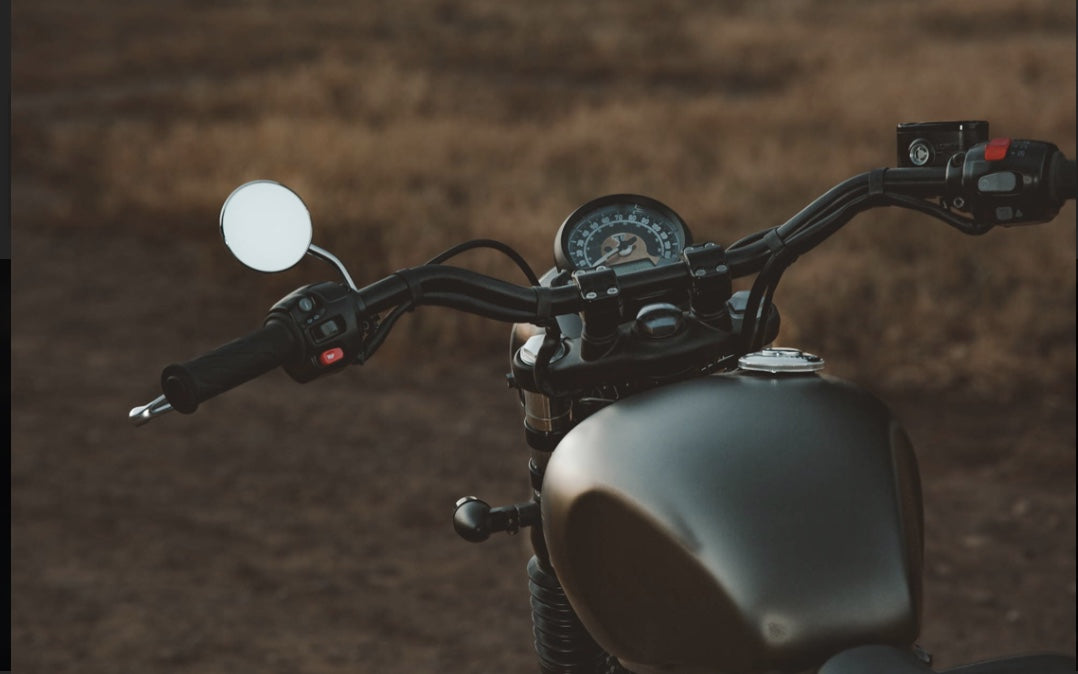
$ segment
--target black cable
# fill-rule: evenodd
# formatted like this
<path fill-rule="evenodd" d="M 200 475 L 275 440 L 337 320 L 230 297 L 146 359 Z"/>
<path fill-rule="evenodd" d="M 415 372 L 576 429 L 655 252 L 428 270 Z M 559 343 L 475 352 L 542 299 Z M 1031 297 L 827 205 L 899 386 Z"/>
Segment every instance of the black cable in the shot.
<path fill-rule="evenodd" d="M 442 306 L 505 322 L 530 322 L 535 318 L 533 313 L 521 310 L 507 308 L 494 302 L 487 301 L 453 292 L 428 291 L 423 294 L 422 305 Z M 397 306 L 385 317 L 365 344 L 365 357 L 369 357 L 384 341 L 388 333 L 403 314 L 417 306 L 415 302 L 410 300 Z"/>
<path fill-rule="evenodd" d="M 454 256 L 469 250 L 482 247 L 495 249 L 511 258 L 522 271 L 532 286 L 540 286 L 538 277 L 520 254 L 504 243 L 489 239 L 477 239 L 457 245 L 432 258 L 427 264 L 440 264 Z M 562 332 L 555 316 L 551 316 L 541 322 L 546 331 L 543 343 L 539 351 L 534 368 L 535 377 L 539 389 L 544 391 L 545 375 L 552 357 L 561 342 Z M 440 297 L 438 293 L 431 293 L 429 302 L 424 303 L 437 304 L 444 303 L 485 316 L 505 320 L 513 313 L 489 303 L 473 300 L 468 308 L 461 307 L 457 301 L 453 301 L 451 296 Z M 520 322 L 532 322 L 533 316 L 521 314 L 511 319 Z M 402 312 L 397 311 L 392 317 L 393 323 Z"/>
<path fill-rule="evenodd" d="M 495 302 L 464 296 L 454 290 L 444 292 L 429 292 L 424 295 L 423 305 L 440 306 L 455 309 L 487 318 L 504 322 L 532 322 L 535 317 L 532 311 L 517 309 L 511 309 Z"/>
<path fill-rule="evenodd" d="M 978 236 L 986 233 L 992 229 L 994 225 L 990 224 L 978 224 L 972 220 L 960 217 L 940 206 L 916 197 L 906 195 L 886 194 L 888 204 L 918 211 L 938 219 L 968 235 Z"/>
<path fill-rule="evenodd" d="M 776 228 L 771 228 L 747 235 L 727 246 L 727 250 L 739 250 L 762 240 L 765 235 L 770 231 L 772 231 Z"/>
<path fill-rule="evenodd" d="M 839 198 L 828 208 L 823 210 L 810 220 L 798 223 L 796 227 L 779 226 L 778 230 L 789 244 L 797 246 L 802 252 L 806 252 L 836 232 L 858 213 L 884 200 L 879 195 L 869 195 L 866 185 L 855 189 Z"/>
<path fill-rule="evenodd" d="M 430 260 L 425 264 L 441 264 L 445 261 L 464 252 L 477 248 L 490 248 L 498 251 L 511 258 L 522 271 L 532 286 L 540 285 L 537 276 L 521 255 L 508 245 L 492 239 L 476 239 L 451 247 Z"/>
<path fill-rule="evenodd" d="M 801 239 L 802 234 L 807 230 L 812 231 L 822 222 L 831 222 L 831 218 L 836 212 L 846 208 L 865 194 L 869 186 L 869 174 L 864 174 L 850 179 L 834 187 L 807 206 L 781 225 L 751 234 L 744 237 L 728 247 L 727 252 L 733 270 L 737 272 L 738 277 L 748 275 L 760 271 L 772 252 L 764 242 L 764 238 L 774 230 L 789 245 Z M 808 248 L 798 246 L 798 254 L 807 252 Z"/>
<path fill-rule="evenodd" d="M 813 249 L 835 233 L 851 220 L 855 215 L 876 205 L 883 201 L 881 197 L 861 193 L 852 197 L 838 208 L 828 212 L 816 222 L 808 223 L 788 238 L 786 242 L 800 252 L 806 252 Z"/>
<path fill-rule="evenodd" d="M 819 208 L 807 218 L 806 209 L 782 226 L 760 232 L 757 236 L 749 237 L 749 245 L 766 246 L 768 255 L 757 275 L 749 294 L 742 325 L 743 347 L 749 352 L 762 349 L 766 328 L 766 319 L 775 291 L 783 273 L 800 255 L 812 249 L 847 223 L 854 215 L 882 199 L 877 195 L 868 194 L 866 185 L 850 185 L 847 193 L 840 196 L 825 208 Z M 781 235 L 784 228 L 787 236 Z"/>
<path fill-rule="evenodd" d="M 798 257 L 788 248 L 770 255 L 754 281 L 745 309 L 741 332 L 743 338 L 742 345 L 746 352 L 756 351 L 762 348 L 766 325 L 766 319 L 775 289 L 784 271 Z"/>
<path fill-rule="evenodd" d="M 405 312 L 415 307 L 409 302 L 395 307 L 379 324 L 375 331 L 364 344 L 364 352 L 362 356 L 364 361 L 370 357 L 384 342 L 393 326 Z"/>
<path fill-rule="evenodd" d="M 795 233 L 816 222 L 839 209 L 845 208 L 847 202 L 863 194 L 868 190 L 870 183 L 870 174 L 865 173 L 846 180 L 830 189 L 796 214 L 786 222 L 776 228 L 781 236 L 787 240 Z"/>
<path fill-rule="evenodd" d="M 561 344 L 562 333 L 555 317 L 552 317 L 549 322 L 539 351 L 533 366 L 533 377 L 537 388 L 540 392 L 552 397 L 556 394 L 548 384 L 547 372 L 552 358 Z"/>

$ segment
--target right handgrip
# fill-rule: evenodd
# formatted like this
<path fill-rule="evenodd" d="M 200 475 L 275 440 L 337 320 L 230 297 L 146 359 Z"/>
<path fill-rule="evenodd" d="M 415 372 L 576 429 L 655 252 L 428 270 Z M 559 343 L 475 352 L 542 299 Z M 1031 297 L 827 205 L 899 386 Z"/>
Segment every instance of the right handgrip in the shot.
<path fill-rule="evenodd" d="M 291 331 L 285 323 L 271 318 L 262 328 L 185 363 L 168 365 L 162 372 L 161 383 L 165 397 L 174 409 L 185 414 L 193 413 L 200 403 L 269 371 L 287 361 L 298 347 Z"/>

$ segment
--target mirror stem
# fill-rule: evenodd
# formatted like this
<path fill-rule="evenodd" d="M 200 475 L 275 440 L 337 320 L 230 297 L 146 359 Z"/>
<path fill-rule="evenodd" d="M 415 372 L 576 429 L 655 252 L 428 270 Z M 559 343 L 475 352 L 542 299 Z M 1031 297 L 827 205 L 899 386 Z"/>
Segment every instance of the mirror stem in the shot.
<path fill-rule="evenodd" d="M 309 246 L 307 253 L 313 256 L 324 260 L 336 267 L 343 277 L 348 286 L 354 291 L 358 290 L 343 263 L 335 256 L 326 250 L 312 243 Z"/>

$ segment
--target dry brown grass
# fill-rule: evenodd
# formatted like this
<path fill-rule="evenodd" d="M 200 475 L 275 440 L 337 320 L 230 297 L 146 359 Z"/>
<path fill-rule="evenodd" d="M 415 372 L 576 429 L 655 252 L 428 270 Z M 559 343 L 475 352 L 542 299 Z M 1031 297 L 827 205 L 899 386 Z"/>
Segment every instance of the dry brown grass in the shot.
<path fill-rule="evenodd" d="M 685 217 L 699 239 L 726 242 L 785 219 L 821 191 L 852 173 L 893 163 L 895 123 L 940 119 L 989 118 L 995 134 L 1049 139 L 1075 156 L 1075 3 L 1067 1 L 960 0 L 946 3 L 821 1 L 579 3 L 269 2 L 76 3 L 20 0 L 13 8 L 13 191 L 16 264 L 21 227 L 87 227 L 141 236 L 175 236 L 215 243 L 215 220 L 222 199 L 240 182 L 270 176 L 301 192 L 316 218 L 317 240 L 349 262 L 359 282 L 416 263 L 463 239 L 482 236 L 506 240 L 540 268 L 550 263 L 550 238 L 566 214 L 588 198 L 615 191 L 638 191 L 666 201 Z M 968 239 L 918 215 L 883 213 L 865 215 L 789 272 L 776 298 L 785 318 L 781 340 L 824 353 L 836 372 L 889 386 L 958 389 L 986 394 L 1020 385 L 1072 396 L 1075 366 L 1074 203 L 1053 224 Z M 503 332 L 487 323 L 437 310 L 409 318 L 393 340 L 397 348 L 435 343 L 461 350 L 503 344 Z M 514 274 L 502 261 L 473 255 L 466 261 L 490 273 Z M 307 266 L 306 280 L 325 272 Z"/>

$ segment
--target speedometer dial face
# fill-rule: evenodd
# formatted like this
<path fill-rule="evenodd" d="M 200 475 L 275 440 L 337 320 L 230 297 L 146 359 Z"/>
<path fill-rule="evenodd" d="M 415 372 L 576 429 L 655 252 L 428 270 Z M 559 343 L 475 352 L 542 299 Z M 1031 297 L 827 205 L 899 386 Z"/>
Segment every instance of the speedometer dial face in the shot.
<path fill-rule="evenodd" d="M 656 200 L 637 195 L 620 194 L 602 197 L 582 205 L 566 219 L 558 233 L 555 244 L 555 261 L 559 269 L 572 271 L 593 269 L 600 266 L 625 269 L 658 265 L 678 259 L 681 253 L 692 240 L 686 225 L 676 213 Z"/>

